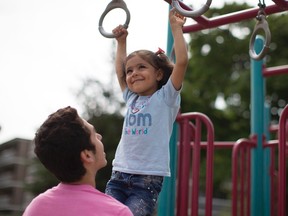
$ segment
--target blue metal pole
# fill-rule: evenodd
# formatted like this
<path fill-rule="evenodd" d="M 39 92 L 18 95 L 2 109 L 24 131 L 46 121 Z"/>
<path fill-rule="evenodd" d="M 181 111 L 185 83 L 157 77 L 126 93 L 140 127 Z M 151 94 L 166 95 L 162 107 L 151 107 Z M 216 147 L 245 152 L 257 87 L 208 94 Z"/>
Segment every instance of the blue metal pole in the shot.
<path fill-rule="evenodd" d="M 178 128 L 177 123 L 174 123 L 173 130 L 170 140 L 170 161 L 171 177 L 165 177 L 161 193 L 160 192 L 159 198 L 157 214 L 159 216 L 174 216 L 175 214 L 176 192 L 176 188 L 177 166 L 177 141 L 178 139 L 177 134 Z M 167 56 L 171 56 L 173 48 L 173 44 L 174 42 L 170 26 L 168 23 L 167 47 Z M 169 9 L 170 11 L 171 7 L 170 5 Z"/>
<path fill-rule="evenodd" d="M 269 182 L 266 171 L 267 167 L 265 164 L 267 161 L 264 156 L 263 142 L 264 132 L 265 132 L 264 127 L 268 123 L 264 124 L 265 118 L 267 122 L 267 116 L 265 117 L 264 107 L 265 89 L 264 81 L 262 73 L 263 60 L 258 61 L 251 59 L 251 124 L 251 134 L 257 136 L 257 144 L 256 148 L 252 150 L 251 166 L 251 216 L 265 216 L 270 214 L 269 207 L 268 208 L 264 205 L 271 205 L 266 201 L 270 200 L 264 197 L 268 195 L 267 192 L 268 188 L 270 188 Z M 264 45 L 264 40 L 262 36 L 257 35 L 255 40 L 254 47 L 255 51 L 259 53 L 262 49 Z"/>
<path fill-rule="evenodd" d="M 176 123 L 174 123 L 174 127 L 170 142 L 170 161 L 171 173 L 171 177 L 166 177 L 165 176 L 163 185 L 162 190 L 159 197 L 158 208 L 157 215 L 160 216 L 174 216 L 175 214 L 176 193 L 176 181 L 177 171 L 176 173 L 177 167 L 177 129 L 178 127 Z"/>

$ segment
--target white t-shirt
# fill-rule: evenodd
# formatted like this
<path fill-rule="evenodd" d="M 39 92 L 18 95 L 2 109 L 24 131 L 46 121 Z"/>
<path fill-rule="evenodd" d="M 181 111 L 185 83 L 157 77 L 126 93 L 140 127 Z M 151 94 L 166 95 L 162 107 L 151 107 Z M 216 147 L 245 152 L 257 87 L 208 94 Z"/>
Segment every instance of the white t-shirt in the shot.
<path fill-rule="evenodd" d="M 127 106 L 127 111 L 123 126 L 121 139 L 116 151 L 115 158 L 113 161 L 113 170 L 127 173 L 147 175 L 170 176 L 170 167 L 169 142 L 173 127 L 173 125 L 180 107 L 180 91 L 176 91 L 172 84 L 170 78 L 167 83 L 159 90 L 150 96 L 139 96 L 127 89 L 122 93 Z"/>

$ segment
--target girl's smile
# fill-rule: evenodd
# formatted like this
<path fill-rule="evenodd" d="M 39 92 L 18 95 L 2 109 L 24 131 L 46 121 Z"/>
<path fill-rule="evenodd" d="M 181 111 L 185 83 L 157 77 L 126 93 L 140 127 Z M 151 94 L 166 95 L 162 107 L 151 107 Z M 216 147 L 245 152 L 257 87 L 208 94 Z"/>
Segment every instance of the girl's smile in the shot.
<path fill-rule="evenodd" d="M 134 92 L 140 95 L 146 96 L 148 95 L 152 95 L 157 90 L 158 82 L 162 77 L 162 73 L 159 73 L 159 70 L 157 70 L 150 64 L 143 59 L 136 55 L 127 61 L 126 68 L 126 81 L 129 89 Z"/>

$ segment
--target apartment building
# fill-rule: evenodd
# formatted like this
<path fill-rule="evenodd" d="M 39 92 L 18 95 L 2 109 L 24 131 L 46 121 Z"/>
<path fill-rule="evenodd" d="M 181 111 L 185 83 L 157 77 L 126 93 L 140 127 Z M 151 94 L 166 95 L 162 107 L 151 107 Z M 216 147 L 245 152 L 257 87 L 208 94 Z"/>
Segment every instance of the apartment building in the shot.
<path fill-rule="evenodd" d="M 34 157 L 32 141 L 30 140 L 16 138 L 0 145 L 0 216 L 18 216 L 22 215 L 24 209 L 27 204 L 31 201 L 32 197 L 29 193 L 25 188 L 25 183 L 31 181 L 29 178 L 30 174 L 29 173 L 33 172 L 33 167 L 28 166 L 32 158 Z"/>

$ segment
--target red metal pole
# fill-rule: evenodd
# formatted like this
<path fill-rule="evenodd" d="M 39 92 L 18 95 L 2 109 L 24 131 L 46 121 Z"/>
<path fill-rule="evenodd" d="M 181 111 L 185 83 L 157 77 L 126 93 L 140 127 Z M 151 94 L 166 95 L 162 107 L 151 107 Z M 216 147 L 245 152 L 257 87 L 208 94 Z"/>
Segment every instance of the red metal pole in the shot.
<path fill-rule="evenodd" d="M 190 145 L 189 127 L 189 123 L 188 119 L 184 119 L 179 122 L 180 128 L 180 136 L 179 149 L 178 166 L 178 184 L 177 189 L 178 187 L 177 196 L 177 215 L 183 216 L 187 215 L 188 203 L 188 195 L 187 191 L 189 191 L 189 182 L 190 170 L 189 165 L 191 148 Z"/>
<path fill-rule="evenodd" d="M 272 1 L 280 7 L 283 8 L 287 8 L 287 2 L 284 0 L 274 0 Z"/>
<path fill-rule="evenodd" d="M 256 18 L 257 15 L 259 10 L 259 7 L 255 7 L 257 8 L 253 8 L 240 11 L 208 19 L 206 17 L 202 16 L 202 18 L 198 17 L 199 22 L 196 23 L 188 26 L 184 26 L 183 28 L 183 32 L 186 33 L 196 32 L 201 30 L 218 27 L 224 25 L 232 23 L 238 22 L 249 19 Z M 265 12 L 267 15 L 284 11 L 288 9 L 288 2 L 284 1 L 286 2 L 281 4 L 285 5 L 285 8 L 281 7 L 277 5 L 270 5 L 265 8 Z"/>
<path fill-rule="evenodd" d="M 244 215 L 245 207 L 245 185 L 246 181 L 245 174 L 247 163 L 245 159 L 246 153 L 248 151 L 246 147 L 245 147 L 240 150 L 240 162 L 241 160 L 240 167 L 240 215 Z"/>
<path fill-rule="evenodd" d="M 277 198 L 275 196 L 275 188 L 274 190 L 275 185 L 275 181 L 274 177 L 275 179 L 274 173 L 275 175 L 275 148 L 271 148 L 271 154 L 270 152 L 271 162 L 270 171 L 271 187 L 270 191 L 271 195 L 271 200 L 275 200 L 273 199 Z M 270 214 L 271 216 L 275 215 L 275 203 L 272 201 L 271 204 L 271 210 Z"/>
<path fill-rule="evenodd" d="M 207 148 L 206 153 L 206 185 L 205 212 L 205 216 L 212 216 L 212 209 L 213 187 L 213 177 L 214 143 L 214 128 L 212 123 L 209 118 L 205 115 L 197 112 L 187 113 L 181 115 L 181 116 L 177 117 L 177 121 L 182 121 L 183 119 L 187 119 L 191 120 L 195 120 L 196 125 L 192 126 L 194 134 L 193 150 L 192 177 L 192 204 L 191 215 L 194 216 L 198 215 L 198 209 L 199 203 L 198 205 L 199 193 L 199 184 L 200 162 L 201 136 L 201 127 L 203 122 L 206 127 L 207 131 L 207 145 L 204 146 Z M 183 216 L 188 214 L 186 209 L 182 210 L 182 209 L 178 211 L 179 205 L 177 208 L 177 215 Z M 178 200 L 183 199 L 179 197 Z M 182 212 L 182 214 L 179 213 Z"/>
<path fill-rule="evenodd" d="M 232 150 L 232 214 L 233 216 L 237 216 L 238 210 L 237 212 L 238 196 L 238 155 L 241 148 L 247 148 L 249 152 L 248 156 L 249 155 L 250 156 L 250 148 L 254 147 L 256 146 L 256 142 L 254 140 L 240 139 L 234 144 L 234 146 Z M 248 172 L 247 180 L 248 179 L 249 180 L 247 186 L 248 184 L 248 191 L 246 192 L 250 193 L 250 172 Z M 248 159 L 248 167 L 250 170 L 250 163 L 251 165 L 250 157 Z M 248 200 L 247 202 L 249 205 L 250 200 Z M 248 199 L 250 195 L 251 194 L 248 194 Z M 248 205 L 247 208 L 249 207 Z"/>
<path fill-rule="evenodd" d="M 285 156 L 286 150 L 286 122 L 288 118 L 288 105 L 286 105 L 286 106 L 282 112 L 280 117 L 279 126 L 279 157 L 278 161 L 279 171 L 279 175 L 278 202 L 278 215 L 281 216 L 286 216 L 285 211 L 286 211 L 285 207 L 286 199 L 286 163 L 285 159 L 286 155 Z"/>
<path fill-rule="evenodd" d="M 250 216 L 251 203 L 250 199 L 251 201 L 251 195 L 250 197 L 251 191 L 251 147 L 250 147 L 246 150 L 248 151 L 247 156 L 247 195 L 246 193 L 247 199 L 247 204 L 246 215 L 249 216 Z M 256 139 L 254 142 L 256 148 Z"/>
<path fill-rule="evenodd" d="M 275 183 L 277 183 L 277 181 L 275 181 L 275 176 L 277 179 L 277 174 L 275 164 L 275 156 L 276 152 L 275 150 L 279 145 L 279 140 L 268 140 L 270 141 L 266 141 L 263 145 L 264 148 L 268 148 L 267 147 L 271 149 L 270 153 L 271 161 L 269 172 L 271 181 L 270 194 L 271 192 L 270 198 L 271 196 L 271 208 L 270 215 L 273 216 L 278 216 L 277 211 L 276 213 L 277 209 L 275 207 L 277 204 L 277 197 L 275 193 Z M 272 132 L 278 131 L 278 124 L 277 127 L 275 125 L 272 129 Z"/>
<path fill-rule="evenodd" d="M 288 74 L 288 65 L 282 65 L 284 66 L 279 66 L 267 68 L 263 68 L 263 76 L 266 77 L 277 75 L 286 74 Z"/>
<path fill-rule="evenodd" d="M 193 147 L 192 166 L 192 189 L 191 208 L 191 216 L 196 216 L 198 215 L 199 201 L 198 203 L 199 195 L 199 188 L 200 168 L 200 153 L 201 147 L 200 149 L 201 133 L 201 123 L 198 118 L 197 120 L 196 118 L 196 127 L 194 143 Z"/>
<path fill-rule="evenodd" d="M 233 216 L 237 216 L 237 205 L 238 199 L 237 201 L 238 195 L 237 197 L 238 191 L 238 162 L 237 158 L 240 146 L 240 141 L 237 141 L 234 146 L 232 152 L 232 214 Z"/>
<path fill-rule="evenodd" d="M 202 121 L 205 123 L 207 130 L 207 139 L 208 143 L 206 161 L 206 208 L 206 215 L 211 216 L 212 214 L 212 208 L 213 188 L 213 173 L 214 149 L 214 128 L 213 124 L 208 117 L 207 117 L 203 115 L 202 117 Z"/>

